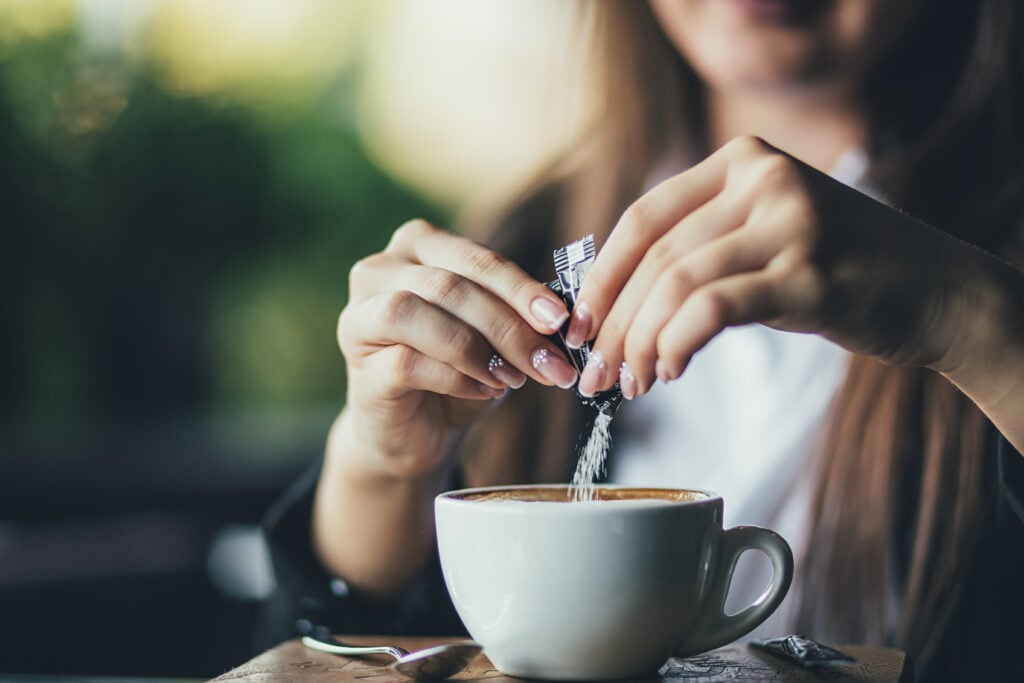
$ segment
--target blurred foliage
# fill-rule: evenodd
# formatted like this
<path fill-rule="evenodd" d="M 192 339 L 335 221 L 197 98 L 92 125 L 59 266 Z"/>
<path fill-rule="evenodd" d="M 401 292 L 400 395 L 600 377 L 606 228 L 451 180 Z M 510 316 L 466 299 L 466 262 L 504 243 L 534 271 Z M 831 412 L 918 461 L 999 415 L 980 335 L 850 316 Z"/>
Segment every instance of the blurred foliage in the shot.
<path fill-rule="evenodd" d="M 346 299 L 347 272 L 354 261 L 385 244 L 393 228 L 415 214 L 443 222 L 445 213 L 398 185 L 369 162 L 348 122 L 345 77 L 319 94 L 272 113 L 167 89 L 147 66 L 86 48 L 73 26 L 67 23 L 14 41 L 0 37 L 0 320 L 0 410 L 8 420 L 94 418 L 341 402 L 344 386 L 342 361 L 335 342 L 335 320 Z"/>
<path fill-rule="evenodd" d="M 262 108 L 277 109 L 306 100 L 335 78 L 336 74 L 356 57 L 368 32 L 369 19 L 386 5 L 378 0 L 289 0 L 283 3 L 279 0 L 163 0 L 152 5 L 152 15 L 133 42 L 132 50 L 143 56 L 165 85 L 174 92 L 220 97 L 226 94 Z"/>

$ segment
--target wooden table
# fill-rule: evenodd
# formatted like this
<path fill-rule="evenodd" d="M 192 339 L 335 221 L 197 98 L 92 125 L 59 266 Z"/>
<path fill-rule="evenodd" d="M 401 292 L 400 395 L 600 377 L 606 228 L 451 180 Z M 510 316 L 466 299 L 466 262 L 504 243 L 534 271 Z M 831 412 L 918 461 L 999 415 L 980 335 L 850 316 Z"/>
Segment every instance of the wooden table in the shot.
<path fill-rule="evenodd" d="M 692 683 L 719 681 L 863 681 L 900 683 L 913 680 L 912 666 L 900 650 L 860 646 L 836 646 L 859 661 L 855 666 L 825 670 L 805 670 L 774 656 L 744 645 L 732 645 L 691 658 L 670 660 L 658 675 L 642 680 L 646 683 L 677 680 Z M 329 681 L 336 683 L 367 681 L 374 683 L 409 681 L 386 666 L 392 659 L 385 657 L 347 658 L 309 650 L 296 640 L 286 642 L 213 680 L 217 683 L 269 683 L 277 681 Z M 465 670 L 449 680 L 457 681 L 520 682 L 524 680 L 503 675 L 482 655 Z M 413 637 L 383 637 L 351 636 L 342 639 L 357 644 L 394 644 L 411 651 L 436 645 L 453 639 Z"/>

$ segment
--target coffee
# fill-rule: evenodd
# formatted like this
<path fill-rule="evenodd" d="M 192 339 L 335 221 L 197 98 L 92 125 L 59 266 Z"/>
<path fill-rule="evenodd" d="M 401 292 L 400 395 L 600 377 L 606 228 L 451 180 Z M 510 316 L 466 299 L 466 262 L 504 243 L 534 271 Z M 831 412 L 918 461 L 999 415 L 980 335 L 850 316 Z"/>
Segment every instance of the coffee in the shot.
<path fill-rule="evenodd" d="M 553 502 L 564 503 L 571 500 L 572 487 L 568 486 L 513 488 L 466 494 L 458 497 L 465 500 L 485 502 L 502 501 L 537 502 Z M 698 491 L 649 488 L 609 488 L 595 487 L 592 501 L 661 500 L 671 502 L 692 502 L 706 499 L 708 494 Z"/>

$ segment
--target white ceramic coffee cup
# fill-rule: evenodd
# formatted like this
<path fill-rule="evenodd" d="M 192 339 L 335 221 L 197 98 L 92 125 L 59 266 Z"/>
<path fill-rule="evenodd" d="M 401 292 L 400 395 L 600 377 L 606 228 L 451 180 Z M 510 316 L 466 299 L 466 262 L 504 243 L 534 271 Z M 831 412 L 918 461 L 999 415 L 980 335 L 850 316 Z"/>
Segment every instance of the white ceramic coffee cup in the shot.
<path fill-rule="evenodd" d="M 478 500 L 471 497 L 498 492 L 561 489 L 565 486 L 467 488 L 442 494 L 435 501 L 438 546 L 444 578 L 461 620 L 497 668 L 507 675 L 554 680 L 607 680 L 655 673 L 672 655 L 685 656 L 723 646 L 752 630 L 778 607 L 792 582 L 793 560 L 789 546 L 779 534 L 757 527 L 722 528 L 723 498 L 704 491 L 675 491 L 680 500 L 652 499 L 581 502 L 537 502 Z M 766 553 L 773 567 L 772 580 L 762 595 L 750 606 L 731 616 L 723 609 L 737 558 L 748 548 Z"/>

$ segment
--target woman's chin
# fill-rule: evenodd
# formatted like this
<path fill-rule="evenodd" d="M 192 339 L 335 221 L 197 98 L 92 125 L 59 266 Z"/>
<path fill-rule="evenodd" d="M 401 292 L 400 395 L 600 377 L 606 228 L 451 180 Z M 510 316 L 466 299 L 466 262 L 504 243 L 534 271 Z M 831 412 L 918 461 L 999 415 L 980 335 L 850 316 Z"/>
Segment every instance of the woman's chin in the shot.
<path fill-rule="evenodd" d="M 726 0 L 746 19 L 754 23 L 778 25 L 796 25 L 812 21 L 832 3 L 827 0 Z"/>

